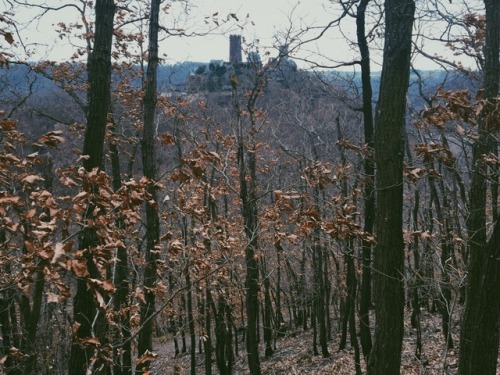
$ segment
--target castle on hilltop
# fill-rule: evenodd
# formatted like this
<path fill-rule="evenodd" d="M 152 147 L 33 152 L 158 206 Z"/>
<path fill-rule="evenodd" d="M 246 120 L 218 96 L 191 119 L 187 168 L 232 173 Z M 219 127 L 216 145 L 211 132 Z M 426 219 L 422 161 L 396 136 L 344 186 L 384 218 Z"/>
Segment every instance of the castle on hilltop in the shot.
<path fill-rule="evenodd" d="M 233 35 L 229 35 L 229 57 L 228 61 L 214 59 L 210 61 L 208 65 L 200 65 L 190 73 L 188 81 L 188 90 L 192 92 L 202 90 L 213 91 L 231 91 L 231 77 L 234 73 L 238 78 L 238 82 L 241 87 L 250 86 L 256 71 L 264 67 L 260 55 L 257 51 L 251 51 L 247 53 L 247 61 L 243 63 L 243 56 L 242 39 L 241 35 Z M 288 57 L 288 49 L 282 46 L 279 50 L 278 57 L 269 59 L 266 67 L 266 74 L 270 80 L 278 82 L 284 82 L 291 78 L 297 71 L 297 66 L 295 62 Z"/>

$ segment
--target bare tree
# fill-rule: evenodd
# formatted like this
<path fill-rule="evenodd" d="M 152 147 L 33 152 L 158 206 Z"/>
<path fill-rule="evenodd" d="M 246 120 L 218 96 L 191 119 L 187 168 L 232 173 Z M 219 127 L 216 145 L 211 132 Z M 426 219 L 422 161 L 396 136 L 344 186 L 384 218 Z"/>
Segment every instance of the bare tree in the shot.
<path fill-rule="evenodd" d="M 155 151 L 155 125 L 154 121 L 156 108 L 157 86 L 158 44 L 160 0 L 151 0 L 149 32 L 148 64 L 146 75 L 146 83 L 143 108 L 144 108 L 144 126 L 142 144 L 142 159 L 144 176 L 148 179 L 148 191 L 149 197 L 146 201 L 146 240 L 144 276 L 144 289 L 145 300 L 141 308 L 141 330 L 139 334 L 138 355 L 140 357 L 153 350 L 152 338 L 154 322 L 152 318 L 155 311 L 155 286 L 157 279 L 157 269 L 158 249 L 160 230 L 157 197 Z M 150 361 L 142 361 L 136 372 L 141 373 L 149 368 Z"/>
<path fill-rule="evenodd" d="M 490 239 L 487 232 L 487 211 L 488 155 L 497 156 L 497 142 L 495 138 L 498 130 L 499 81 L 500 73 L 499 53 L 500 47 L 500 2 L 493 0 L 485 0 L 486 16 L 486 29 L 484 53 L 484 106 L 481 112 L 478 127 L 478 137 L 473 147 L 473 168 L 470 192 L 470 211 L 467 223 L 469 238 L 468 244 L 470 253 L 467 294 L 460 340 L 459 375 L 469 375 L 481 373 L 486 375 L 495 374 L 498 355 L 499 339 L 500 295 L 500 225 L 497 211 L 491 215 L 496 220 Z M 498 176 L 492 176 L 497 181 L 492 181 L 493 185 L 498 184 Z M 497 210 L 496 201 L 493 210 Z"/>
<path fill-rule="evenodd" d="M 83 164 L 87 172 L 102 168 L 104 140 L 110 103 L 111 65 L 111 50 L 113 34 L 113 24 L 115 9 L 114 0 L 97 0 L 96 5 L 96 12 L 94 46 L 90 57 L 88 71 L 89 81 L 87 126 L 84 140 L 83 153 L 86 157 Z M 88 289 L 87 280 L 80 278 L 77 282 L 77 290 L 74 300 L 74 319 L 77 327 L 69 361 L 69 375 L 75 375 L 86 374 L 93 349 L 92 345 L 83 346 L 79 340 L 103 335 L 105 329 L 102 319 L 102 315 L 96 319 L 97 310 L 93 295 Z M 100 279 L 100 274 L 94 261 L 91 248 L 98 243 L 97 232 L 90 226 L 85 226 L 80 241 L 80 248 L 85 251 L 85 258 L 90 277 Z M 85 220 L 90 222 L 93 218 L 93 209 L 89 207 Z"/>
<path fill-rule="evenodd" d="M 412 0 L 386 0 L 385 5 L 385 40 L 380 91 L 375 120 L 375 147 L 377 206 L 375 221 L 377 240 L 374 264 L 374 284 L 376 325 L 374 343 L 369 359 L 368 368 L 368 375 L 399 375 L 400 371 L 404 312 L 404 246 L 402 228 L 403 196 L 404 116 L 409 77 L 412 31 L 416 3 Z"/>

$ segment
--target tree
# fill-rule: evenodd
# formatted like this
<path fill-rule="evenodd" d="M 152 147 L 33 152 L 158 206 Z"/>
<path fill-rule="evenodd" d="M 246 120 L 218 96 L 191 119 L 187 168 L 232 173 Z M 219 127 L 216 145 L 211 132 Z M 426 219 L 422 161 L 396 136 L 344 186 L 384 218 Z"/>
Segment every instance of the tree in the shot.
<path fill-rule="evenodd" d="M 495 374 L 499 347 L 500 299 L 500 223 L 498 219 L 497 202 L 493 203 L 492 219 L 496 220 L 489 240 L 487 230 L 487 203 L 488 163 L 487 158 L 491 155 L 495 158 L 498 154 L 495 134 L 498 130 L 499 81 L 500 73 L 499 53 L 500 47 L 500 2 L 492 0 L 485 0 L 486 18 L 483 85 L 484 89 L 484 102 L 480 111 L 477 139 L 473 146 L 473 168 L 469 199 L 470 203 L 470 210 L 467 222 L 469 238 L 468 243 L 470 256 L 466 302 L 460 338 L 459 375 L 469 375 L 481 373 L 486 375 Z M 498 184 L 498 176 L 494 176 L 492 188 Z"/>
<path fill-rule="evenodd" d="M 241 206 L 244 225 L 244 230 L 248 243 L 245 255 L 246 271 L 245 285 L 246 289 L 246 303 L 247 325 L 246 343 L 248 363 L 251 375 L 261 375 L 258 341 L 259 302 L 258 298 L 259 288 L 259 250 L 257 192 L 257 178 L 256 174 L 257 166 L 257 146 L 254 136 L 257 131 L 256 122 L 255 103 L 264 85 L 263 74 L 257 73 L 255 84 L 248 96 L 246 109 L 248 110 L 250 118 L 250 128 L 247 133 L 249 137 L 245 140 L 245 131 L 239 103 L 237 80 L 234 85 L 233 92 L 237 122 L 236 126 L 237 136 L 237 156 L 238 162 Z"/>
<path fill-rule="evenodd" d="M 375 124 L 376 199 L 377 205 L 375 220 L 377 240 L 374 264 L 375 275 L 374 280 L 376 327 L 373 347 L 368 361 L 368 375 L 399 375 L 400 371 L 404 310 L 404 246 L 402 228 L 403 194 L 404 118 L 407 91 L 408 87 L 413 23 L 416 3 L 412 0 L 386 0 L 384 5 L 385 17 L 385 35 L 382 72 L 379 97 L 376 111 Z"/>
<path fill-rule="evenodd" d="M 113 33 L 113 24 L 115 9 L 114 0 L 96 0 L 96 12 L 94 46 L 89 60 L 88 73 L 89 80 L 87 125 L 84 140 L 83 153 L 86 157 L 83 164 L 86 171 L 91 173 L 94 169 L 101 170 L 103 161 L 103 148 L 111 97 L 110 93 L 111 77 L 111 52 Z M 74 300 L 74 318 L 76 330 L 69 361 L 69 375 L 82 375 L 86 373 L 89 360 L 92 356 L 93 345 L 84 345 L 80 340 L 91 338 L 94 334 L 102 335 L 104 327 L 100 327 L 101 331 L 95 332 L 93 326 L 97 312 L 93 295 L 89 291 L 86 278 L 79 278 L 77 282 L 77 290 Z M 99 272 L 93 259 L 92 248 L 98 242 L 96 230 L 87 224 L 83 230 L 80 241 L 80 248 L 85 251 L 85 262 L 91 278 L 100 279 Z M 93 210 L 90 206 L 85 219 L 86 223 L 91 223 L 93 216 Z"/>
<path fill-rule="evenodd" d="M 364 164 L 365 179 L 364 184 L 364 198 L 365 202 L 364 219 L 364 230 L 368 235 L 373 233 L 375 206 L 374 177 L 373 144 L 373 120 L 372 97 L 372 90 L 370 68 L 370 55 L 365 28 L 365 19 L 366 9 L 370 0 L 361 0 L 357 8 L 356 19 L 356 27 L 358 47 L 360 51 L 360 59 L 362 86 L 362 102 L 364 137 L 364 141 L 368 147 L 368 154 L 365 155 Z M 371 289 L 372 284 L 371 267 L 372 244 L 365 240 L 362 245 L 363 268 L 362 281 L 360 291 L 360 338 L 363 355 L 368 359 L 372 346 L 372 342 L 370 329 L 369 310 L 371 306 Z"/>
<path fill-rule="evenodd" d="M 146 201 L 146 239 L 144 277 L 144 292 L 145 300 L 141 308 L 141 325 L 138 346 L 138 356 L 148 358 L 148 353 L 152 352 L 153 316 L 155 309 L 155 289 L 157 277 L 157 269 L 158 249 L 160 234 L 160 230 L 157 195 L 155 150 L 155 125 L 154 121 L 156 108 L 157 88 L 158 44 L 160 0 L 152 0 L 150 14 L 148 60 L 145 91 L 143 107 L 144 111 L 144 124 L 142 144 L 142 159 L 144 176 L 148 179 L 148 186 L 147 190 L 149 197 Z M 143 360 L 137 368 L 137 373 L 141 373 L 149 368 L 150 360 Z"/>

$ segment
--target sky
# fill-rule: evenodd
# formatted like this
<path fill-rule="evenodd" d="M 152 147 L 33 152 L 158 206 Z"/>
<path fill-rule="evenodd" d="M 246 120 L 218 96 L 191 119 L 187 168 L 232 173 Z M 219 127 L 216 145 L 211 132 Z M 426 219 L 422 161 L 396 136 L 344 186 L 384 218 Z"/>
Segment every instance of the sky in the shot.
<path fill-rule="evenodd" d="M 173 1 L 168 11 L 161 16 L 162 25 L 172 30 L 182 29 L 188 34 L 199 34 L 203 36 L 171 36 L 163 39 L 160 44 L 160 52 L 168 64 L 186 61 L 208 62 L 213 59 L 228 60 L 229 50 L 229 34 L 241 34 L 245 40 L 244 47 L 248 51 L 257 49 L 263 57 L 267 53 L 271 56 L 278 54 L 275 47 L 291 37 L 299 35 L 302 41 L 315 38 L 325 25 L 338 17 L 340 10 L 333 0 L 209 0 L 188 0 L 188 2 Z M 18 37 L 29 50 L 36 51 L 29 59 L 67 60 L 77 49 L 78 45 L 83 46 L 83 40 L 60 38 L 55 31 L 59 22 L 81 22 L 81 17 L 71 9 L 67 8 L 56 12 L 49 12 L 34 22 L 32 17 L 40 11 L 17 9 L 13 17 L 19 24 L 20 33 Z M 332 28 L 316 42 L 311 42 L 296 49 L 292 48 L 292 54 L 301 69 L 311 67 L 311 61 L 324 67 L 333 67 L 342 62 L 348 62 L 358 57 L 358 51 L 355 45 L 347 41 L 355 41 L 355 22 L 352 17 L 342 21 L 340 28 Z M 380 70 L 382 41 L 374 40 L 371 44 L 374 70 Z M 39 4 L 61 5 L 68 4 L 69 0 L 19 0 Z M 448 58 L 455 59 L 442 45 L 426 45 L 430 53 L 448 54 Z M 415 56 L 415 64 L 422 69 L 436 68 L 427 59 Z M 139 2 L 129 0 L 131 6 Z M 0 0 L 0 4 L 6 5 L 5 0 Z M 77 3 L 81 0 L 71 0 Z"/>
<path fill-rule="evenodd" d="M 276 44 L 276 37 L 292 27 L 296 29 L 300 27 L 325 25 L 334 15 L 328 1 L 318 0 L 308 2 L 293 0 L 254 0 L 250 1 L 234 0 L 190 0 L 187 12 L 182 3 L 173 3 L 168 13 L 163 13 L 161 19 L 163 25 L 172 29 L 181 28 L 188 34 L 200 34 L 204 36 L 168 37 L 160 43 L 160 52 L 165 54 L 168 62 L 197 61 L 209 61 L 213 59 L 227 59 L 229 52 L 228 35 L 233 33 L 242 35 L 247 44 L 258 46 L 261 53 L 267 52 L 274 53 L 272 46 Z M 17 9 L 14 18 L 27 27 L 22 30 L 23 42 L 36 52 L 36 58 L 45 59 L 64 60 L 74 52 L 75 48 L 64 38 L 60 39 L 54 31 L 61 20 L 66 23 L 79 22 L 81 19 L 73 9 L 68 8 L 55 12 L 49 12 L 37 21 L 28 23 L 39 10 L 35 9 L 28 10 Z M 28 2 L 58 6 L 68 2 L 63 0 L 27 0 Z M 221 26 L 216 29 L 216 22 Z M 228 16 L 233 13 L 236 17 Z"/>

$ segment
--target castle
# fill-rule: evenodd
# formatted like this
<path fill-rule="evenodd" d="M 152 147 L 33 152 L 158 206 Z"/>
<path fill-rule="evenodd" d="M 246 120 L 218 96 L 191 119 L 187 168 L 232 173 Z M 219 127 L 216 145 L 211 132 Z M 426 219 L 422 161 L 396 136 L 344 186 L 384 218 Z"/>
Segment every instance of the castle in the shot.
<path fill-rule="evenodd" d="M 211 60 L 208 65 L 208 70 L 206 65 L 202 65 L 190 73 L 188 83 L 190 91 L 208 90 L 209 91 L 231 91 L 230 77 L 234 74 L 237 76 L 241 88 L 251 84 L 252 78 L 256 71 L 263 67 L 260 55 L 257 51 L 248 52 L 247 61 L 243 62 L 242 54 L 243 52 L 241 35 L 229 35 L 229 57 L 228 61 L 220 60 Z M 285 82 L 291 78 L 297 70 L 297 66 L 293 60 L 288 57 L 288 47 L 280 47 L 278 57 L 269 59 L 266 68 L 266 74 L 270 80 L 278 82 Z"/>

